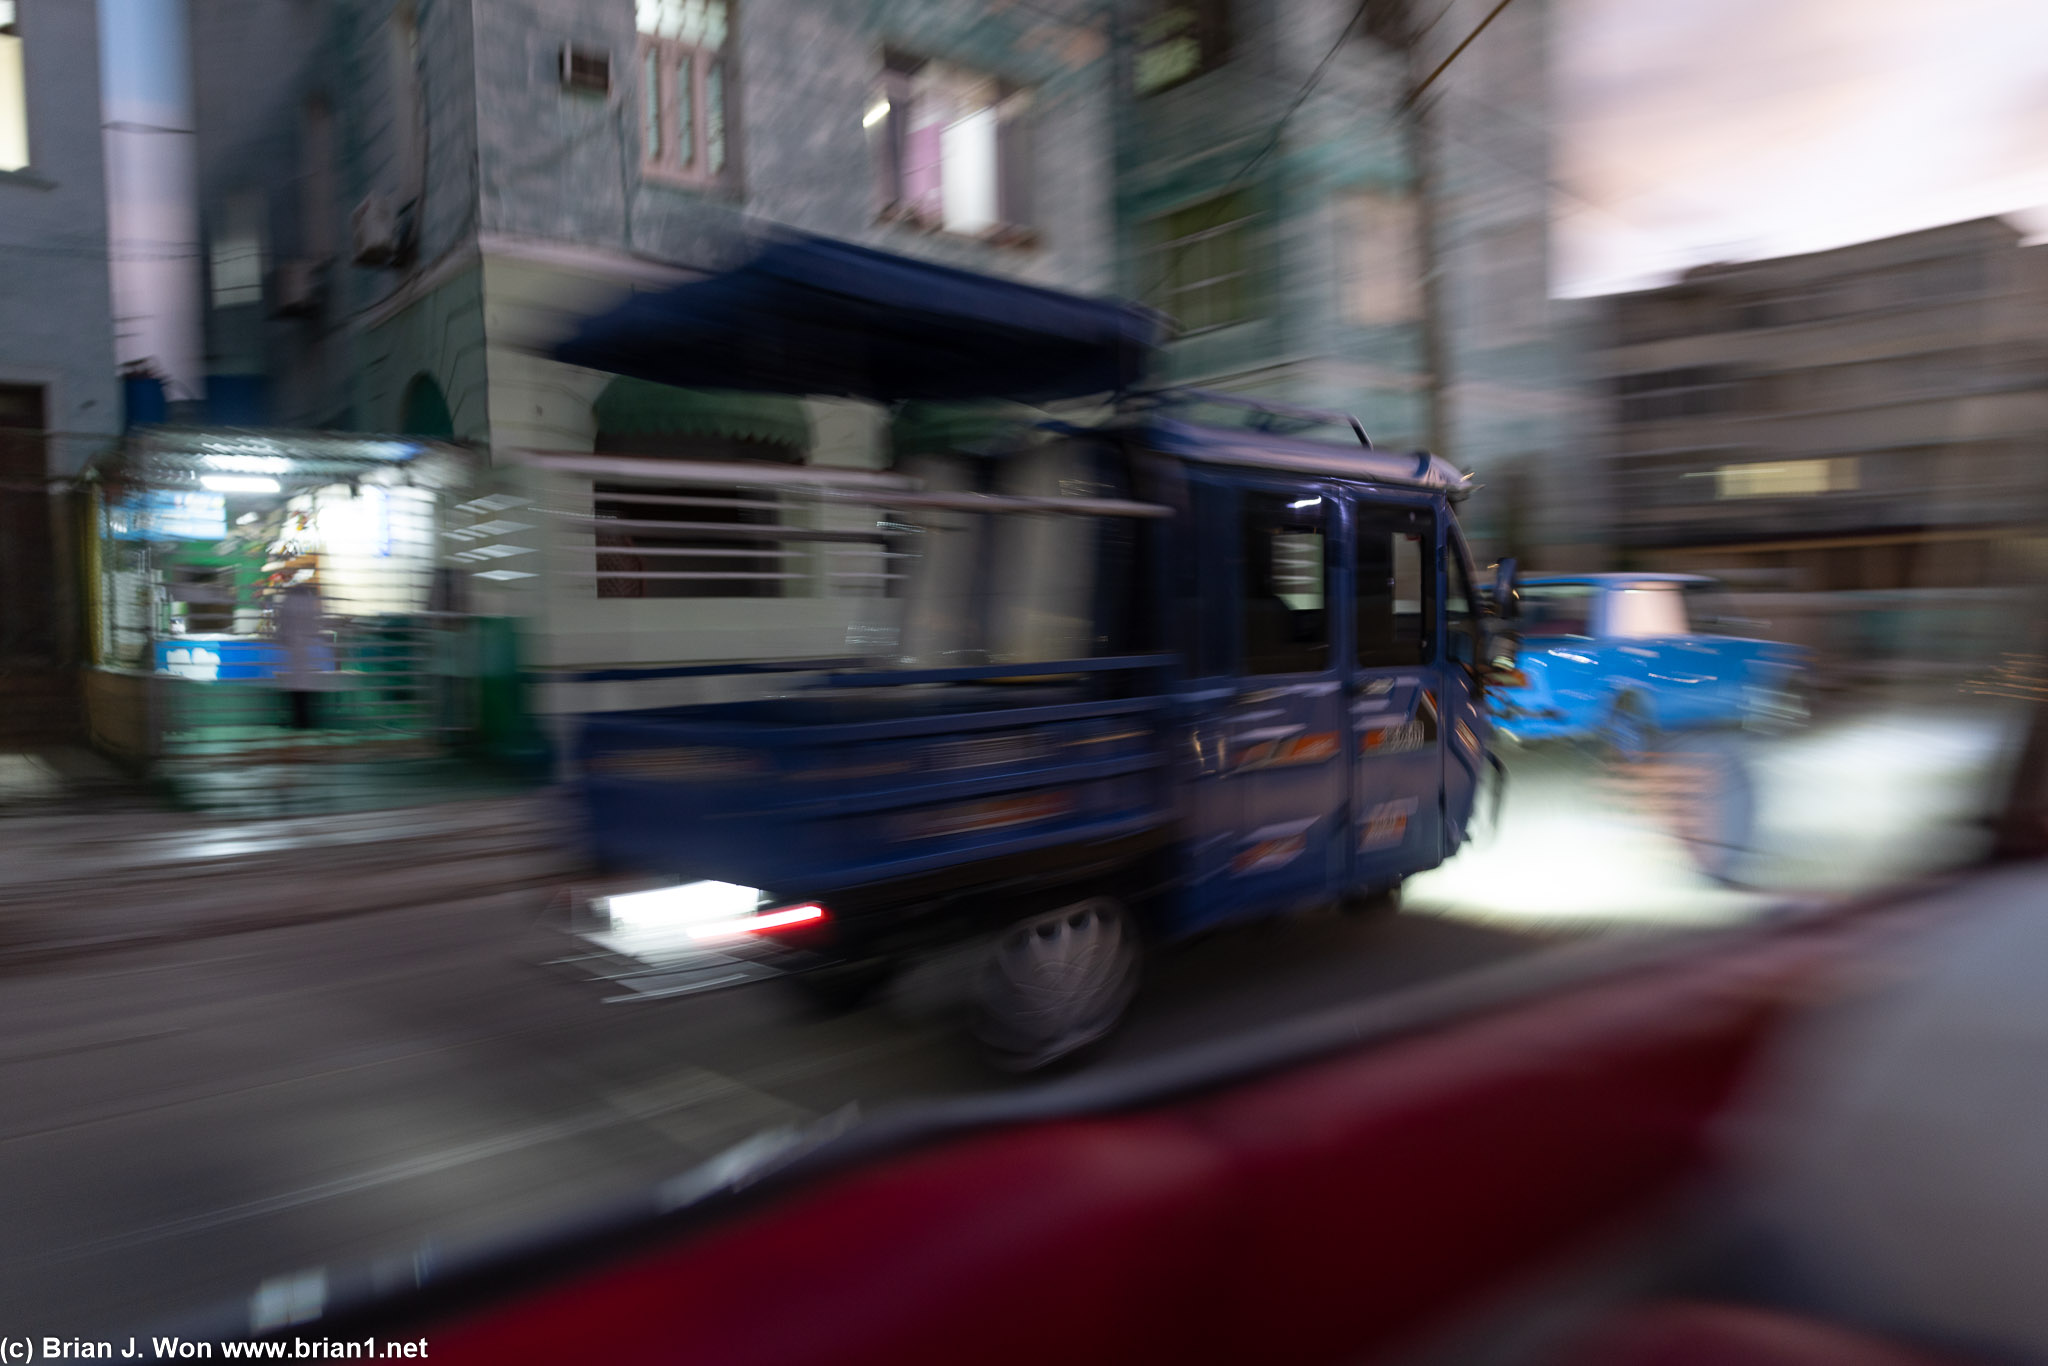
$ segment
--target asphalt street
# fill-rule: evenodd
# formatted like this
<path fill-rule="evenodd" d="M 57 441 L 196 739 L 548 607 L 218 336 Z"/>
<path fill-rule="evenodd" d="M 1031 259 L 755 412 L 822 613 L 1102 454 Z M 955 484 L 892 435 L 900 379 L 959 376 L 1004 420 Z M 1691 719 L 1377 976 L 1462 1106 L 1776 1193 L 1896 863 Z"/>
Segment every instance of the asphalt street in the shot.
<path fill-rule="evenodd" d="M 10 976 L 0 994 L 0 1332 L 108 1337 L 254 1291 L 263 1281 L 320 1266 L 413 1255 L 422 1244 L 488 1237 L 653 1185 L 761 1129 L 885 1100 L 1004 1085 L 947 1026 L 906 1020 L 886 1005 L 824 1017 L 779 982 L 664 1000 L 605 1005 L 601 985 L 553 961 L 575 950 L 527 893 L 112 954 L 88 963 Z M 1135 1057 L 1528 953 L 1543 938 L 1418 914 L 1365 922 L 1328 915 L 1225 933 L 1161 959 L 1110 1058 Z"/>
<path fill-rule="evenodd" d="M 0 1335 L 121 1336 L 317 1267 L 433 1256 L 433 1248 L 506 1233 L 645 1189 L 761 1130 L 889 1101 L 1006 1085 L 944 1021 L 915 1020 L 886 1002 L 841 1016 L 820 1013 L 780 982 L 621 1004 L 573 960 L 582 950 L 532 889 L 21 966 L 0 976 Z M 1731 887 L 1706 880 L 1627 788 L 1569 758 L 1514 755 L 1505 818 L 1444 869 L 1412 881 L 1402 914 L 1372 920 L 1322 913 L 1222 932 L 1154 959 L 1132 1017 L 1105 1050 L 1108 1060 L 1131 1060 L 1496 964 L 1585 934 L 1740 921 L 1787 895 L 1840 895 L 1961 857 L 2002 733 L 1994 724 L 1946 715 L 1854 717 L 1757 751 L 1764 821 L 1757 886 Z"/>

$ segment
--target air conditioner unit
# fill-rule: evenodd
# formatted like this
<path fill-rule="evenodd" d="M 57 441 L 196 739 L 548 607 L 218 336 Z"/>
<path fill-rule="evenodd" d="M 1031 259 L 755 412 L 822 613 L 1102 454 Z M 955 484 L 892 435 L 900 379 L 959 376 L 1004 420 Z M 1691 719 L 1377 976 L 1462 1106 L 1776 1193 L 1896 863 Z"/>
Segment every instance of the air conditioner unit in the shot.
<path fill-rule="evenodd" d="M 269 294 L 274 315 L 282 317 L 303 317 L 317 314 L 322 303 L 324 274 L 322 262 L 301 259 L 281 261 L 273 270 Z"/>
<path fill-rule="evenodd" d="M 353 259 L 357 264 L 368 266 L 387 266 L 397 263 L 402 257 L 405 245 L 403 226 L 397 207 L 388 195 L 375 192 L 358 204 L 351 216 Z"/>
<path fill-rule="evenodd" d="M 609 95 L 611 88 L 611 56 L 609 51 L 565 44 L 561 51 L 560 64 L 560 79 L 563 90 L 592 94 Z"/>

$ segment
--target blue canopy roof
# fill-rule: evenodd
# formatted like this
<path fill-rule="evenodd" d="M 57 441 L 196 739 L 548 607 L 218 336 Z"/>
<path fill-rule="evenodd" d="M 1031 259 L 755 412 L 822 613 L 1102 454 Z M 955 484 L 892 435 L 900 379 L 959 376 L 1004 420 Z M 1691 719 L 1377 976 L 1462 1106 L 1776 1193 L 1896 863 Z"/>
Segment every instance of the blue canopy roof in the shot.
<path fill-rule="evenodd" d="M 1131 304 L 1086 299 L 825 239 L 804 237 L 779 240 L 738 270 L 661 292 L 636 295 L 610 312 L 588 320 L 552 354 L 564 362 L 677 386 L 866 398 L 879 401 L 997 398 L 1036 403 L 1123 390 L 1135 383 L 1162 330 L 1158 315 Z"/>
<path fill-rule="evenodd" d="M 1294 473 L 1315 473 L 1442 493 L 1453 500 L 1464 499 L 1474 488 L 1472 477 L 1438 456 L 1422 451 L 1406 452 L 1320 442 L 1267 433 L 1221 429 L 1154 416 L 1144 423 L 1148 443 L 1156 451 L 1199 462 L 1283 470 Z"/>

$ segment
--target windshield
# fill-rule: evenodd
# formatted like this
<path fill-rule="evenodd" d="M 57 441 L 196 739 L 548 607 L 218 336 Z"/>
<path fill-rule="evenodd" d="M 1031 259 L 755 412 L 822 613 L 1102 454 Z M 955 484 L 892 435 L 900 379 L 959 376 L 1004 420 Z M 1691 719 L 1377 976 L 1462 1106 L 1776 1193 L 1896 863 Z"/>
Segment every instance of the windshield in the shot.
<path fill-rule="evenodd" d="M 1605 599 L 1606 633 L 1615 638 L 1650 638 L 1685 635 L 1689 632 L 1684 590 L 1678 584 L 1635 584 L 1610 592 Z"/>
<path fill-rule="evenodd" d="M 1520 591 L 1520 617 L 1517 628 L 1526 639 L 1563 636 L 1586 636 L 1591 634 L 1590 615 L 1599 591 L 1589 585 L 1564 584 L 1560 585 L 1526 585 Z"/>

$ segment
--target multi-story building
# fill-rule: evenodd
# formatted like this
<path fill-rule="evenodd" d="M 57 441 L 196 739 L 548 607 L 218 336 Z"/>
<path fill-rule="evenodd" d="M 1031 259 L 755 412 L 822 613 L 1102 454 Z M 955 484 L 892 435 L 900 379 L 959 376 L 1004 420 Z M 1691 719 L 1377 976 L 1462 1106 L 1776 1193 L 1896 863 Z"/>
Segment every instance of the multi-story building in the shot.
<path fill-rule="evenodd" d="M 1673 285 L 1598 300 L 1604 337 L 1595 362 L 1607 395 L 1617 543 L 1633 564 L 1648 568 L 1780 570 L 1814 590 L 1977 587 L 2004 584 L 2020 574 L 2048 504 L 2040 463 L 2048 450 L 2048 247 L 2027 247 L 2008 223 L 1987 218 L 1807 255 L 1695 269 Z"/>
<path fill-rule="evenodd" d="M 828 554 L 762 545 L 759 533 L 692 549 L 657 527 L 640 535 L 602 477 L 535 472 L 531 451 L 880 466 L 907 435 L 861 404 L 665 390 L 548 360 L 545 342 L 618 298 L 731 264 L 761 227 L 782 225 L 1082 293 L 1130 293 L 1158 303 L 1181 322 L 1166 377 L 1358 412 L 1383 444 L 1440 444 L 1494 488 L 1476 515 L 1483 544 L 1570 546 L 1563 466 L 1583 450 L 1548 302 L 1545 11 L 1539 0 L 1509 8 L 1415 102 L 1407 99 L 1489 16 L 1475 0 L 1428 24 L 1395 5 L 1334 0 L 1212 0 L 1147 8 L 1073 0 L 994 5 L 954 0 L 336 0 L 284 7 L 193 0 L 201 195 L 207 238 L 209 395 L 241 395 L 271 423 L 454 437 L 487 451 L 487 487 L 448 527 L 480 610 L 525 618 L 543 675 L 729 659 L 857 654 L 842 598 L 875 589 L 834 581 Z M 832 512 L 789 505 L 706 509 L 704 491 L 671 490 L 700 520 L 772 518 L 793 526 Z M 710 577 L 713 556 L 754 561 L 752 576 Z"/>
<path fill-rule="evenodd" d="M 121 428 L 109 293 L 106 183 L 102 145 L 98 39 L 94 5 L 66 0 L 0 0 L 0 736 L 18 739 L 67 736 L 76 726 L 80 604 L 70 575 L 58 571 L 76 552 L 78 542 L 68 482 Z"/>
<path fill-rule="evenodd" d="M 544 344 L 573 322 L 628 295 L 733 263 L 757 230 L 775 224 L 1089 294 L 1115 287 L 1109 23 L 1100 8 L 1079 0 L 1000 6 L 949 0 L 512 0 L 483 7 L 444 0 L 335 0 L 283 7 L 194 0 L 202 200 L 210 246 L 209 389 L 259 394 L 271 423 L 455 437 L 489 453 L 486 498 L 454 519 L 485 526 L 496 562 L 467 561 L 479 609 L 527 618 L 542 673 L 667 662 L 849 653 L 825 557 L 794 554 L 729 581 L 606 578 L 637 558 L 631 536 L 607 537 L 597 570 L 589 530 L 544 545 L 542 518 L 506 509 L 536 504 L 586 521 L 609 510 L 602 481 L 534 473 L 521 451 L 876 465 L 887 459 L 888 432 L 877 411 L 855 404 L 669 390 L 553 362 Z M 830 515 L 803 508 L 764 509 L 704 510 L 699 519 Z"/>
<path fill-rule="evenodd" d="M 1394 0 L 1136 0 L 1126 6 L 1126 110 L 1119 141 L 1118 214 L 1125 255 L 1122 289 L 1157 304 L 1181 324 L 1166 363 L 1173 379 L 1355 412 L 1384 445 L 1436 446 L 1491 487 L 1467 509 L 1483 542 L 1566 565 L 1593 552 L 1580 543 L 1598 526 L 1567 493 L 1584 489 L 1585 409 L 1549 296 L 1548 6 L 1527 0 L 1493 16 L 1485 3 L 1416 7 Z"/>

